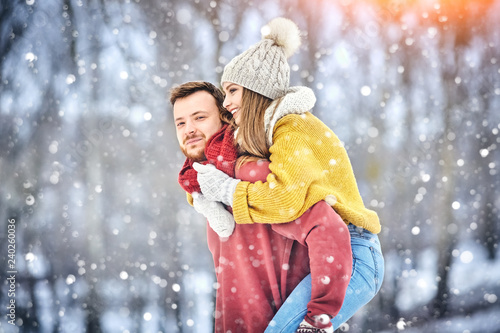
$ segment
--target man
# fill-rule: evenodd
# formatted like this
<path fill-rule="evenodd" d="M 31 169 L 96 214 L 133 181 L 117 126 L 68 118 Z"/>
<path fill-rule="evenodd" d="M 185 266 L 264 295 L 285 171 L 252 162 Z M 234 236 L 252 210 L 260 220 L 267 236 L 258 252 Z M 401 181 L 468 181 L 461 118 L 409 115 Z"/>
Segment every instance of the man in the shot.
<path fill-rule="evenodd" d="M 216 300 L 215 323 L 215 332 L 263 332 L 288 293 L 293 287 L 286 288 L 287 282 L 295 287 L 308 273 L 308 265 L 307 248 L 299 245 L 273 231 L 270 225 L 240 225 L 228 239 L 220 238 L 211 228 L 207 228 L 208 245 L 213 256 L 218 285 Z M 206 159 L 204 149 L 209 139 L 226 124 L 231 123 L 231 116 L 222 106 L 223 96 L 219 89 L 207 82 L 189 82 L 173 89 L 170 98 L 173 108 L 177 137 L 181 149 L 188 159 L 200 162 Z M 296 276 L 292 279 L 282 278 L 282 267 L 294 267 L 288 270 Z M 293 264 L 288 260 L 293 250 L 295 258 Z"/>
<path fill-rule="evenodd" d="M 253 224 L 239 225 L 235 228 L 232 216 L 221 203 L 210 202 L 201 195 L 192 166 L 194 162 L 211 163 L 218 168 L 239 178 L 251 182 L 264 181 L 269 172 L 268 163 L 248 163 L 235 170 L 237 151 L 233 144 L 232 115 L 222 107 L 224 97 L 219 89 L 207 82 L 189 82 L 172 89 L 170 99 L 173 109 L 178 142 L 187 159 L 180 173 L 179 183 L 188 193 L 188 201 L 201 213 L 207 217 L 210 226 L 207 230 L 208 246 L 213 256 L 218 285 L 216 297 L 215 332 L 264 332 L 274 315 L 294 288 L 310 273 L 310 259 L 316 262 L 328 260 L 324 253 L 340 254 L 338 249 L 348 248 L 349 256 L 346 264 L 342 269 L 348 279 L 350 275 L 352 257 L 350 251 L 349 238 L 346 225 L 327 203 L 322 201 L 303 214 L 296 222 L 277 224 Z M 325 281 L 325 293 L 321 295 L 321 299 L 313 299 L 310 303 L 315 304 L 328 303 L 335 291 L 329 290 Z M 338 232 L 339 228 L 345 228 L 343 239 L 333 239 Z M 314 242 L 321 253 L 313 253 L 307 247 Z M 329 272 L 340 269 L 337 264 L 332 266 Z M 328 332 L 325 330 L 316 330 L 313 332 Z"/>

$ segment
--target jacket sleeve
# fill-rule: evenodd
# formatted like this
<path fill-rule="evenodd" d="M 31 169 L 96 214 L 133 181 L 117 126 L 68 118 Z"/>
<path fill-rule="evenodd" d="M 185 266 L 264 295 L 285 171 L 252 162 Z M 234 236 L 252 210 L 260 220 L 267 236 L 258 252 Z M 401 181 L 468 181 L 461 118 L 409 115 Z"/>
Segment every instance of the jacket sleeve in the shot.
<path fill-rule="evenodd" d="M 347 227 L 338 214 L 326 202 L 322 201 L 313 206 L 294 222 L 283 224 L 273 224 L 272 229 L 279 234 L 297 241 L 301 244 L 308 247 L 311 279 L 311 299 L 307 305 L 307 316 L 310 323 L 314 323 L 314 316 L 328 313 L 333 319 L 340 311 L 351 276 L 352 270 L 352 251 L 350 241 L 350 235 Z"/>
<path fill-rule="evenodd" d="M 326 149 L 332 149 L 331 141 L 327 144 L 329 138 L 321 138 L 325 135 L 331 135 L 331 131 L 327 133 L 322 128 L 318 129 L 316 125 L 304 120 L 302 116 L 296 115 L 290 115 L 283 118 L 276 124 L 273 139 L 274 143 L 270 148 L 270 163 L 269 168 L 271 172 L 267 177 L 265 182 L 250 183 L 242 181 L 237 185 L 233 200 L 233 213 L 236 222 L 241 224 L 258 223 L 283 223 L 293 221 L 299 217 L 315 203 L 325 199 L 322 191 L 311 191 L 311 184 L 319 182 L 324 175 L 324 161 L 320 161 Z M 318 134 L 318 130 L 323 131 Z"/>

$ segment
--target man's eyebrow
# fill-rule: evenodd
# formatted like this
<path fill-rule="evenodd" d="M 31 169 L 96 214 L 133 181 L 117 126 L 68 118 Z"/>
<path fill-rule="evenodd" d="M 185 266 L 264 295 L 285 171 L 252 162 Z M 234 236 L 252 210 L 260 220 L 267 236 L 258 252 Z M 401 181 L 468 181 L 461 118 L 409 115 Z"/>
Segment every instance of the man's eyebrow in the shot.
<path fill-rule="evenodd" d="M 195 116 L 201 113 L 208 113 L 208 111 L 203 110 L 199 110 L 194 112 L 187 117 L 190 117 Z M 183 119 L 186 118 L 182 116 L 180 117 L 176 117 L 174 121 L 178 121 Z"/>

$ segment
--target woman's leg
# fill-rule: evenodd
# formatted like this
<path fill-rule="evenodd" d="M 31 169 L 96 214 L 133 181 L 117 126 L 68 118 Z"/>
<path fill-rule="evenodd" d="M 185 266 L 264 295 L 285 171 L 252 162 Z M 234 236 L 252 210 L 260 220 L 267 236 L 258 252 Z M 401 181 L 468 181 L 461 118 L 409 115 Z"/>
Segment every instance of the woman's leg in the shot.
<path fill-rule="evenodd" d="M 278 333 L 295 332 L 307 313 L 307 305 L 311 298 L 311 275 L 309 274 L 295 287 L 291 294 L 290 294 L 277 312 L 265 331 L 265 333 Z"/>
<path fill-rule="evenodd" d="M 335 330 L 339 327 L 354 315 L 357 311 L 371 300 L 377 294 L 381 287 L 384 274 L 384 262 L 379 241 L 377 236 L 363 229 L 356 228 L 355 226 L 349 225 L 353 255 L 353 270 L 352 275 L 341 310 L 336 317 L 331 320 Z"/>
<path fill-rule="evenodd" d="M 333 328 L 336 329 L 354 315 L 359 309 L 370 301 L 380 289 L 382 283 L 384 272 L 384 262 L 379 241 L 377 236 L 365 230 L 349 225 L 353 255 L 353 267 L 352 276 L 348 286 L 344 302 L 339 312 L 336 317 L 332 319 Z M 265 333 L 277 332 L 284 333 L 294 333 L 307 312 L 307 304 L 311 298 L 311 277 L 309 275 L 301 281 L 286 300 L 270 323 Z"/>

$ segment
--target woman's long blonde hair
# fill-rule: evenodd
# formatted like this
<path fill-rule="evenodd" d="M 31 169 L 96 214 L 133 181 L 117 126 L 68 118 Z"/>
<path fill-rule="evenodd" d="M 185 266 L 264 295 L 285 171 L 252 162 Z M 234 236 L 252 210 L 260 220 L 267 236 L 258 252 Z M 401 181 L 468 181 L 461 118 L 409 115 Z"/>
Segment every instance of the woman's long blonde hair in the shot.
<path fill-rule="evenodd" d="M 243 87 L 242 97 L 240 109 L 241 113 L 237 133 L 235 140 L 237 144 L 241 155 L 238 161 L 238 166 L 249 160 L 257 160 L 264 159 L 268 160 L 270 156 L 269 147 L 267 143 L 265 130 L 264 119 L 265 112 L 273 101 L 269 98 Z"/>

